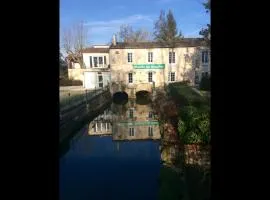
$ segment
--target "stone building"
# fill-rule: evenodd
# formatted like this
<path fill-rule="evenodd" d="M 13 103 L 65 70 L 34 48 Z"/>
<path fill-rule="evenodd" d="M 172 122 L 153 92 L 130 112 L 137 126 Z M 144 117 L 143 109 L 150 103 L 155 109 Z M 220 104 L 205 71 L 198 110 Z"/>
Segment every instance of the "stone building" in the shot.
<path fill-rule="evenodd" d="M 143 90 L 151 92 L 153 88 L 162 87 L 170 82 L 185 81 L 189 81 L 191 86 L 199 83 L 202 75 L 210 75 L 210 66 L 209 51 L 207 47 L 203 46 L 203 40 L 199 38 L 185 38 L 175 44 L 174 48 L 172 48 L 167 45 L 157 42 L 146 42 L 130 43 L 116 42 L 115 37 L 109 49 L 112 86 L 111 91 L 113 93 L 121 91 L 125 91 L 129 96 L 133 96 L 137 92 Z"/>

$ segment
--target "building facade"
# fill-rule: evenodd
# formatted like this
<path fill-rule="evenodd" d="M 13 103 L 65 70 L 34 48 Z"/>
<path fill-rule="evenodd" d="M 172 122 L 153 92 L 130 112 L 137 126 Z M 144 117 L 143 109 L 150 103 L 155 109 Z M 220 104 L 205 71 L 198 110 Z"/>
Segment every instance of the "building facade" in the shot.
<path fill-rule="evenodd" d="M 83 60 L 85 64 L 85 69 L 81 68 L 78 63 L 74 63 L 71 69 L 68 70 L 69 78 L 71 78 L 83 81 L 83 87 L 90 89 L 101 88 L 110 84 L 112 93 L 123 91 L 127 92 L 129 96 L 133 96 L 138 91 L 145 90 L 150 92 L 155 88 L 163 87 L 164 85 L 172 82 L 187 81 L 193 86 L 199 85 L 201 78 L 210 75 L 210 49 L 203 44 L 203 39 L 199 38 L 185 38 L 175 44 L 173 48 L 161 43 L 155 42 L 149 42 L 127 43 L 117 42 L 114 38 L 111 46 L 99 45 L 84 49 L 83 54 Z"/>
<path fill-rule="evenodd" d="M 186 81 L 190 82 L 190 85 L 194 85 L 198 84 L 202 76 L 210 74 L 210 68 L 209 49 L 201 45 L 202 41 L 201 39 L 183 39 L 183 41 L 176 43 L 174 48 L 170 48 L 163 44 L 155 42 L 125 43 L 118 43 L 114 40 L 109 50 L 111 70 L 112 90 L 111 92 L 114 93 L 124 88 L 125 92 L 127 92 L 129 96 L 139 91 L 144 90 L 151 92 L 153 88 L 162 87 L 166 84 L 179 81 Z"/>
<path fill-rule="evenodd" d="M 78 64 L 73 64 L 71 69 L 68 70 L 69 78 L 72 79 L 77 80 L 81 80 L 83 83 L 83 87 L 87 89 L 97 89 L 102 88 L 106 86 L 111 82 L 110 79 L 110 75 L 109 54 L 109 46 L 104 45 L 100 45 L 98 46 L 94 46 L 90 48 L 87 48 L 83 50 L 83 60 L 85 67 L 83 68 L 77 63 Z"/>

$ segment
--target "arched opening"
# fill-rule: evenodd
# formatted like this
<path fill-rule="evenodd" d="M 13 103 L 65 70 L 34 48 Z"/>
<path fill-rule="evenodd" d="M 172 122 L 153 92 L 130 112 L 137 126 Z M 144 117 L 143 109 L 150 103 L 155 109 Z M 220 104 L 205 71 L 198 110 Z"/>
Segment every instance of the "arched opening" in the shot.
<path fill-rule="evenodd" d="M 118 104 L 124 105 L 125 104 L 128 102 L 128 94 L 125 92 L 117 92 L 113 94 L 113 103 Z"/>
<path fill-rule="evenodd" d="M 151 103 L 151 99 L 150 92 L 149 92 L 145 90 L 141 90 L 141 91 L 136 92 L 136 102 L 137 104 L 146 105 L 150 103 Z"/>

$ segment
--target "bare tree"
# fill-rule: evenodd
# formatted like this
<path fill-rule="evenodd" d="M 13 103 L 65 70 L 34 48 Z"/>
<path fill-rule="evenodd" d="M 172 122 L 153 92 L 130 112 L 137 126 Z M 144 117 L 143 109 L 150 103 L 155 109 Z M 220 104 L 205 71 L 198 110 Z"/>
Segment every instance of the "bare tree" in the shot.
<path fill-rule="evenodd" d="M 132 26 L 123 24 L 125 25 L 123 25 L 120 26 L 120 30 L 117 35 L 118 35 L 120 41 L 125 42 L 141 42 L 150 41 L 151 39 L 151 33 L 148 32 L 148 31 L 141 28 L 135 31 L 133 30 Z"/>
<path fill-rule="evenodd" d="M 87 43 L 87 30 L 84 25 L 83 22 L 79 22 L 81 23 L 76 24 L 69 28 L 63 30 L 63 36 L 62 40 L 63 44 L 63 47 L 65 51 L 71 59 L 78 62 L 82 68 L 85 68 L 85 65 L 83 61 L 82 50 L 86 47 Z"/>

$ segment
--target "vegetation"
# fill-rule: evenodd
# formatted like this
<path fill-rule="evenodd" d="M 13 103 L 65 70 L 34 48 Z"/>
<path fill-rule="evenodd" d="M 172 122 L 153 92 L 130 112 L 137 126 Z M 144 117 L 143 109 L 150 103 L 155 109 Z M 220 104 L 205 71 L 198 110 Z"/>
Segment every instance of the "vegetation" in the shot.
<path fill-rule="evenodd" d="M 185 106 L 193 105 L 197 107 L 201 107 L 202 106 L 207 105 L 208 102 L 202 97 L 193 90 L 192 90 L 190 86 L 189 86 L 184 82 L 179 82 L 177 83 L 172 83 L 168 85 L 168 95 L 171 97 L 178 107 L 178 108 L 182 108 Z"/>
<path fill-rule="evenodd" d="M 203 76 L 200 83 L 200 90 L 209 91 L 210 91 L 210 76 Z"/>
<path fill-rule="evenodd" d="M 64 30 L 62 31 L 63 35 L 62 39 L 63 47 L 68 56 L 69 59 L 78 62 L 82 68 L 85 68 L 85 63 L 84 63 L 82 54 L 83 50 L 87 45 L 87 30 L 82 21 L 81 23 L 75 24 L 75 25 Z"/>
<path fill-rule="evenodd" d="M 186 195 L 186 187 L 184 181 L 182 180 L 181 179 L 177 173 L 171 169 L 165 166 L 162 166 L 160 170 L 159 180 L 160 184 L 159 193 L 159 199 L 162 200 L 175 200 L 184 199 L 184 198 Z"/>
<path fill-rule="evenodd" d="M 201 35 L 202 35 L 207 45 L 210 45 L 210 41 L 211 25 L 209 24 L 208 23 L 206 28 L 202 28 L 200 32 L 198 33 Z M 209 13 L 211 10 L 211 0 L 206 0 L 203 4 L 203 5 L 205 8 L 207 13 Z"/>
<path fill-rule="evenodd" d="M 143 29 L 142 28 L 135 31 L 133 30 L 132 26 L 123 24 L 123 25 L 120 26 L 120 30 L 117 34 L 121 42 L 143 42 L 150 41 L 151 39 L 151 33 Z"/>
<path fill-rule="evenodd" d="M 208 99 L 201 96 L 194 91 L 188 86 L 184 83 L 173 83 L 168 85 L 168 92 L 171 97 L 175 102 L 179 102 L 177 106 L 180 114 L 178 124 L 178 129 L 179 135 L 184 144 L 210 144 L 210 107 Z"/>
<path fill-rule="evenodd" d="M 60 77 L 62 77 L 67 78 L 68 74 L 67 64 L 63 57 L 62 53 L 60 53 L 59 56 L 59 73 Z"/>
<path fill-rule="evenodd" d="M 185 144 L 209 144 L 210 142 L 210 119 L 209 112 L 206 111 L 208 110 L 201 110 L 193 106 L 186 106 L 181 110 L 180 114 L 180 118 L 178 124 L 178 132 L 179 130 L 180 137 L 184 143 Z"/>
<path fill-rule="evenodd" d="M 171 46 L 173 46 L 175 42 L 180 40 L 182 38 L 182 34 L 180 30 L 178 33 L 176 22 L 173 15 L 172 11 L 170 9 L 165 19 L 165 12 L 162 10 L 161 10 L 159 18 L 155 23 L 154 30 L 155 28 L 154 34 L 155 40 L 159 42 L 165 43 Z"/>
<path fill-rule="evenodd" d="M 62 79 L 59 81 L 59 85 L 62 86 L 82 86 L 83 84 L 81 80 L 76 80 L 66 79 Z"/>

